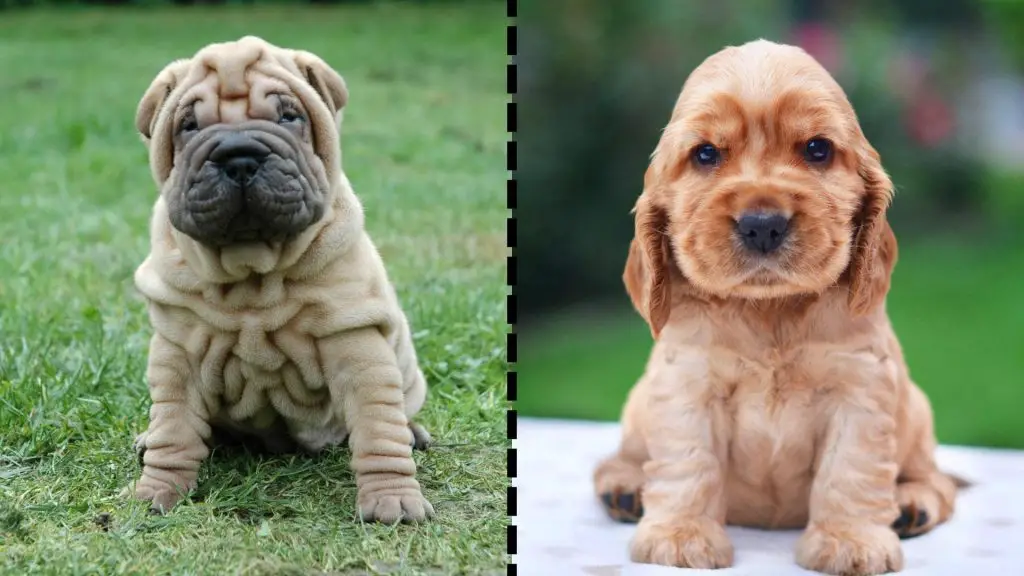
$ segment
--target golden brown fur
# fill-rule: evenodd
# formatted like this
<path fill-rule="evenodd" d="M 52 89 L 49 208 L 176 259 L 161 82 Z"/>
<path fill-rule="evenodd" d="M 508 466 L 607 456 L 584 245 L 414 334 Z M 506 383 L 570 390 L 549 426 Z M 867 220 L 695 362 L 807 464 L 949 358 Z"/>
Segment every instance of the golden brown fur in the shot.
<path fill-rule="evenodd" d="M 282 49 L 251 36 L 238 41 L 207 46 L 192 58 L 172 63 L 156 77 L 140 102 L 136 124 L 149 149 L 153 176 L 160 189 L 151 224 L 151 252 L 134 275 L 137 287 L 147 299 L 153 329 L 147 374 L 152 401 L 149 429 L 136 440 L 145 463 L 141 478 L 132 488 L 136 498 L 151 501 L 156 510 L 168 510 L 196 483 L 197 473 L 218 431 L 255 437 L 273 451 L 298 447 L 311 452 L 348 439 L 362 518 L 384 521 L 421 520 L 433 513 L 416 479 L 410 444 L 424 444 L 430 437 L 410 420 L 424 404 L 426 389 L 406 320 L 379 255 L 363 226 L 362 208 L 341 168 L 338 131 L 347 91 L 340 75 L 311 53 Z M 202 244 L 171 225 L 168 199 L 188 188 L 182 118 L 194 112 L 199 129 L 232 127 L 247 122 L 251 133 L 277 126 L 280 98 L 290 98 L 301 118 L 290 154 L 301 160 L 306 184 L 323 202 L 323 216 L 295 237 L 280 241 L 247 241 L 219 247 Z"/>
<path fill-rule="evenodd" d="M 624 282 L 635 307 L 649 324 L 656 341 L 643 376 L 631 391 L 622 415 L 623 437 L 618 452 L 601 463 L 595 474 L 595 490 L 614 517 L 640 520 L 630 549 L 634 561 L 688 567 L 726 567 L 733 563 L 733 548 L 722 525 L 805 529 L 795 551 L 802 567 L 832 574 L 873 574 L 902 569 L 900 537 L 920 534 L 947 520 L 954 510 L 955 481 L 938 470 L 933 457 L 935 442 L 929 400 L 911 380 L 884 304 L 897 254 L 896 239 L 884 216 L 893 188 L 841 88 L 816 61 L 798 48 L 759 41 L 725 49 L 706 60 L 688 79 L 651 161 L 635 211 L 636 232 L 625 268 Z M 754 209 L 773 210 L 791 218 L 789 238 L 771 259 L 751 255 L 740 247 L 733 231 L 739 214 Z M 814 166 L 800 153 L 806 142 L 821 136 L 833 143 L 831 161 Z M 720 163 L 712 169 L 694 162 L 693 149 L 706 142 L 723 151 Z"/>

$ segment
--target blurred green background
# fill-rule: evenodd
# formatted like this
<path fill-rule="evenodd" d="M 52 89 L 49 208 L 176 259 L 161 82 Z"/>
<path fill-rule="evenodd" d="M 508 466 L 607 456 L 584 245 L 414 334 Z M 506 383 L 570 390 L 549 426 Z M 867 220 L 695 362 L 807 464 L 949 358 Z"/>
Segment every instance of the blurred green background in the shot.
<path fill-rule="evenodd" d="M 1024 2 L 1016 0 L 969 0 L 831 1 L 755 0 L 605 2 L 524 0 L 519 13 L 519 246 L 519 410 L 521 415 L 616 420 L 627 392 L 641 373 L 651 346 L 650 332 L 630 304 L 620 280 L 633 225 L 629 212 L 641 189 L 644 169 L 686 76 L 701 61 L 724 46 L 761 38 L 801 45 L 819 59 L 847 91 L 866 131 L 898 188 L 890 219 L 900 241 L 901 253 L 888 306 L 914 378 L 933 402 L 940 442 L 1024 448 L 1024 297 L 1021 286 L 1024 276 L 1024 42 Z"/>

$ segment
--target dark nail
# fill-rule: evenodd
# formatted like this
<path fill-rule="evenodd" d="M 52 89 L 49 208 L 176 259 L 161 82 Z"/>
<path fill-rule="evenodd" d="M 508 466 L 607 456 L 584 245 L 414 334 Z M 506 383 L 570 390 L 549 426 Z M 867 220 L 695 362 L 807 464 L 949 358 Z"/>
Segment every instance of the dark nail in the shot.
<path fill-rule="evenodd" d="M 911 510 L 909 508 L 901 509 L 901 515 L 892 525 L 893 529 L 898 532 L 904 532 L 911 524 L 913 519 Z"/>
<path fill-rule="evenodd" d="M 636 503 L 634 494 L 630 493 L 620 494 L 618 498 L 618 507 L 621 511 L 632 514 L 634 511 L 634 507 Z"/>
<path fill-rule="evenodd" d="M 612 497 L 612 493 L 602 493 L 600 498 L 605 507 L 609 510 L 613 509 Z"/>
<path fill-rule="evenodd" d="M 919 528 L 925 526 L 929 521 L 929 516 L 927 512 L 923 509 L 918 511 L 918 515 L 914 527 Z"/>

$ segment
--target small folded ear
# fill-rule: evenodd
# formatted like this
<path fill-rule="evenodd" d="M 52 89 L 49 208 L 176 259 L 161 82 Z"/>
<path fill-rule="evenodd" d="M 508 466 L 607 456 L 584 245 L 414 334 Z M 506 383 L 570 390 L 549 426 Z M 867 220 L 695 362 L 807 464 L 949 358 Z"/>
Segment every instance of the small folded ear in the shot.
<path fill-rule="evenodd" d="M 865 145 L 861 155 L 859 171 L 865 187 L 865 193 L 860 210 L 854 221 L 854 242 L 849 269 L 850 288 L 848 304 L 854 315 L 864 315 L 883 302 L 890 286 L 891 276 L 898 254 L 896 238 L 886 218 L 886 211 L 893 197 L 893 188 L 891 180 L 882 167 L 878 153 L 869 145 Z"/>
<path fill-rule="evenodd" d="M 312 53 L 304 51 L 296 51 L 294 56 L 295 62 L 307 82 L 317 93 L 331 111 L 332 115 L 336 118 L 348 101 L 348 93 L 346 85 L 341 75 L 320 58 Z"/>
<path fill-rule="evenodd" d="M 654 206 L 646 191 L 638 200 L 634 211 L 635 235 L 632 241 L 623 276 L 623 280 L 634 307 L 646 321 L 650 327 L 653 336 L 656 340 L 668 319 L 671 307 L 671 252 L 670 240 L 667 232 L 668 218 L 663 209 Z"/>
<path fill-rule="evenodd" d="M 138 104 L 135 121 L 136 129 L 147 142 L 151 139 L 157 118 L 171 92 L 175 89 L 187 70 L 189 59 L 181 59 L 173 62 L 165 67 L 151 83 Z"/>

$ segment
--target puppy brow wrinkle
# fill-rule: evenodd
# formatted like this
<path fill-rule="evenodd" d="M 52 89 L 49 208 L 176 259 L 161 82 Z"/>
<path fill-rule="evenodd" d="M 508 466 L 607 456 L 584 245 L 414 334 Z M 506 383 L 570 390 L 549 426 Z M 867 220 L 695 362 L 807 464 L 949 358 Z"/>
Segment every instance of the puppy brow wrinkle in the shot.
<path fill-rule="evenodd" d="M 237 54 L 214 50 L 209 52 L 202 57 L 202 61 L 209 70 L 217 75 L 219 82 L 219 94 L 221 98 L 232 99 L 248 98 L 251 89 L 247 77 L 251 68 L 263 58 L 263 51 L 259 46 L 249 43 L 244 50 Z"/>
<path fill-rule="evenodd" d="M 242 68 L 233 66 L 224 66 L 216 69 L 219 82 L 219 94 L 222 99 L 231 100 L 247 98 L 251 89 L 247 80 L 247 74 L 249 67 Z"/>

